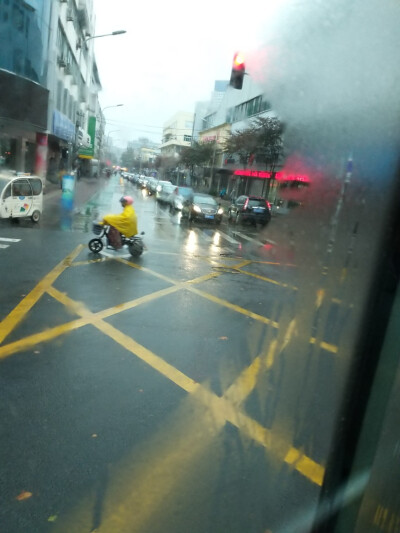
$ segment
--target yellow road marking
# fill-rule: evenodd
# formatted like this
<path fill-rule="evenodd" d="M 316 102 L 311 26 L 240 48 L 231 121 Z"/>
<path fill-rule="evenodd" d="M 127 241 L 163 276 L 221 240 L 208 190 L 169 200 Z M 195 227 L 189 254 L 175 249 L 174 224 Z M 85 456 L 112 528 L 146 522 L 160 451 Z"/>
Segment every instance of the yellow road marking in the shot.
<path fill-rule="evenodd" d="M 172 517 L 177 510 L 190 506 L 198 481 L 198 465 L 204 462 L 216 466 L 209 468 L 207 480 L 207 492 L 218 485 L 219 467 L 223 458 L 224 450 L 222 443 L 216 440 L 223 426 L 213 418 L 212 412 L 191 396 L 185 398 L 173 413 L 167 416 L 163 423 L 153 430 L 152 437 L 137 445 L 114 465 L 107 466 L 107 485 L 102 502 L 101 523 L 94 523 L 94 509 L 98 503 L 95 490 L 85 494 L 74 509 L 66 514 L 61 514 L 51 530 L 55 533 L 81 533 L 91 531 L 97 526 L 99 531 L 106 533 L 141 533 L 160 529 L 153 524 L 162 524 L 165 519 L 165 514 Z"/>
<path fill-rule="evenodd" d="M 39 333 L 31 335 L 17 341 L 1 346 L 0 347 L 0 359 L 4 359 L 18 352 L 24 351 L 41 343 L 49 341 L 74 330 L 92 323 L 93 318 L 82 318 L 69 322 L 63 324 L 50 329 L 45 330 Z"/>
<path fill-rule="evenodd" d="M 319 347 L 331 353 L 335 353 L 334 354 L 338 353 L 338 346 L 322 341 L 319 343 Z M 309 343 L 312 344 L 316 344 L 316 339 L 315 337 L 311 337 L 309 340 Z"/>
<path fill-rule="evenodd" d="M 239 272 L 248 276 L 253 277 L 272 284 L 286 288 L 289 288 L 295 291 L 299 290 L 298 289 L 297 287 L 286 283 L 277 281 L 270 278 L 265 277 L 251 272 L 245 271 L 239 268 Z"/>
<path fill-rule="evenodd" d="M 260 261 L 252 261 L 254 260 L 250 261 L 255 264 L 262 264 L 271 265 L 288 267 L 292 267 L 296 268 L 297 266 L 298 265 L 287 263 L 276 262 Z"/>
<path fill-rule="evenodd" d="M 319 289 L 317 292 L 316 302 L 315 304 L 316 308 L 319 308 L 322 304 L 325 296 L 325 292 L 323 289 Z"/>
<path fill-rule="evenodd" d="M 118 261 L 131 267 L 140 270 L 165 281 L 172 284 L 176 285 L 188 283 L 200 283 L 220 275 L 220 273 L 216 272 L 209 273 L 194 279 L 190 280 L 181 281 L 177 281 L 169 277 L 155 271 L 142 266 L 138 265 L 127 260 L 122 258 L 117 258 Z"/>
<path fill-rule="evenodd" d="M 103 257 L 97 259 L 93 259 L 82 261 L 78 261 L 74 262 L 69 266 L 73 267 L 82 266 L 91 264 L 96 263 L 101 263 L 106 261 L 110 261 L 114 258 L 110 257 L 102 256 Z"/>
<path fill-rule="evenodd" d="M 275 355 L 277 347 L 277 339 L 274 339 L 269 345 L 268 350 L 266 355 L 262 354 L 256 357 L 248 367 L 244 369 L 237 379 L 233 382 L 224 395 L 225 398 L 233 403 L 233 404 L 238 405 L 242 404 L 255 388 L 257 381 L 259 375 L 263 369 L 263 362 L 266 369 L 269 370 L 273 365 L 275 359 Z"/>
<path fill-rule="evenodd" d="M 247 368 L 245 368 L 239 376 L 229 388 L 223 396 L 236 405 L 241 405 L 252 392 L 256 386 L 259 374 L 264 370 L 269 371 L 273 366 L 276 358 L 280 356 L 291 340 L 296 331 L 296 322 L 294 318 L 290 323 L 285 333 L 281 346 L 278 349 L 278 339 L 269 342 L 265 353 L 258 355 Z"/>
<path fill-rule="evenodd" d="M 4 340 L 22 320 L 43 294 L 54 282 L 63 271 L 68 267 L 83 248 L 83 245 L 80 245 L 50 271 L 14 309 L 7 316 L 0 325 L 0 345 Z"/>
<path fill-rule="evenodd" d="M 57 289 L 53 287 L 48 289 L 48 293 L 73 311 L 82 315 L 82 318 L 22 340 L 7 346 L 15 348 L 30 339 L 31 346 L 85 325 L 91 324 L 126 349 L 178 386 L 189 393 L 196 393 L 196 398 L 211 409 L 215 420 L 228 421 L 249 437 L 270 450 L 273 444 L 273 437 L 271 432 L 237 409 L 230 399 L 242 387 L 240 394 L 241 402 L 254 385 L 256 376 L 259 370 L 258 362 L 249 370 L 245 371 L 240 377 L 236 386 L 229 389 L 228 394 L 221 398 L 201 385 L 131 338 L 100 318 L 100 313 L 92 313 L 83 303 L 75 301 Z M 306 477 L 318 484 L 322 483 L 321 467 L 308 457 L 302 455 L 302 459 L 297 461 L 294 467 Z M 272 354 L 268 353 L 266 360 L 271 362 Z M 0 357 L 4 357 L 4 350 L 0 347 Z M 286 344 L 288 335 L 285 335 L 284 345 Z M 289 332 L 293 329 L 290 325 Z M 247 379 L 247 386 L 244 385 Z"/>
<path fill-rule="evenodd" d="M 228 421 L 249 437 L 268 449 L 272 449 L 274 442 L 272 433 L 240 410 L 224 397 L 220 397 L 205 388 L 165 361 L 161 358 L 126 335 L 113 326 L 105 322 L 95 322 L 95 326 L 123 347 L 138 357 L 178 386 L 189 393 L 195 393 L 195 397 L 211 409 L 215 420 L 220 423 Z M 294 468 L 315 483 L 321 485 L 323 476 L 324 468 L 305 455 L 301 455 L 301 459 L 296 462 Z"/>
<path fill-rule="evenodd" d="M 292 447 L 288 451 L 284 459 L 286 463 L 292 466 L 302 474 L 315 483 L 320 486 L 322 485 L 325 470 L 323 466 L 315 462 L 303 454 L 298 450 Z"/>
<path fill-rule="evenodd" d="M 256 361 L 240 376 L 235 385 L 228 390 L 228 394 L 221 398 L 212 393 L 147 349 L 102 319 L 106 317 L 184 288 L 207 299 L 266 324 L 279 328 L 278 323 L 193 287 L 194 284 L 219 276 L 221 273 L 212 273 L 179 283 L 167 277 L 122 259 L 120 261 L 170 282 L 174 286 L 94 314 L 83 304 L 73 300 L 50 285 L 78 254 L 83 247 L 79 247 L 45 277 L 32 292 L 32 303 L 28 300 L 27 312 L 45 291 L 75 312 L 81 315 L 81 318 L 10 344 L 0 348 L 0 358 L 66 333 L 85 325 L 91 324 L 169 379 L 184 390 L 190 393 L 196 392 L 196 396 L 212 409 L 215 417 L 220 417 L 238 427 L 241 431 L 266 448 L 272 448 L 272 436 L 271 432 L 237 409 L 231 400 L 237 399 L 237 392 L 240 392 L 240 402 L 244 399 L 254 387 L 260 370 L 260 360 Z M 297 451 L 299 455 L 294 463 L 293 452 L 284 458 L 287 463 L 293 465 L 297 470 L 317 484 L 322 483 L 323 467 Z M 267 368 L 271 367 L 274 361 L 276 344 L 272 344 L 265 360 Z M 321 343 L 324 349 L 332 349 L 332 345 Z M 24 317 L 21 312 L 14 315 Z M 42 291 L 37 295 L 37 287 Z M 13 328 L 18 323 L 14 319 Z M 316 339 L 312 338 L 310 342 L 315 343 Z M 284 346 L 287 340 L 285 336 Z"/>
<path fill-rule="evenodd" d="M 261 315 L 256 314 L 228 301 L 210 294 L 204 291 L 197 289 L 193 287 L 185 287 L 190 291 L 202 297 L 220 305 L 263 323 L 271 326 L 275 328 L 279 328 L 279 324 L 276 322 Z"/>
<path fill-rule="evenodd" d="M 232 424 L 265 447 L 271 449 L 273 442 L 273 436 L 271 432 L 237 409 L 238 399 L 241 403 L 253 389 L 261 366 L 261 358 L 257 357 L 253 362 L 239 377 L 222 398 L 207 389 L 128 336 L 113 326 L 101 320 L 97 320 L 93 325 L 120 345 L 129 351 L 182 389 L 189 393 L 195 393 L 195 397 L 212 411 L 214 419 L 220 427 L 228 420 Z M 318 484 L 322 483 L 324 469 L 319 465 L 296 449 L 291 447 L 284 460 L 293 466 L 306 477 Z M 77 312 L 95 317 L 84 305 L 71 299 L 63 293 L 55 289 L 48 292 L 70 309 Z M 280 352 L 288 345 L 295 331 L 295 320 L 291 320 L 284 337 Z M 271 368 L 276 350 L 277 340 L 273 341 L 265 359 L 267 369 Z M 296 461 L 292 461 L 294 450 L 297 454 Z"/>

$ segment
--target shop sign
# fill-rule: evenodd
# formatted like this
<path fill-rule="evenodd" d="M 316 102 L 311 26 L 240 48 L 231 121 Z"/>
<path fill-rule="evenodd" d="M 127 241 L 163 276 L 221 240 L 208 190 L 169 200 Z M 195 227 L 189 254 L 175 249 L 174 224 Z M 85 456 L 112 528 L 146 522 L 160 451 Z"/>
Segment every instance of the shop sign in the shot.
<path fill-rule="evenodd" d="M 52 134 L 68 142 L 72 142 L 75 137 L 75 126 L 67 117 L 57 110 L 54 110 L 53 115 Z"/>
<path fill-rule="evenodd" d="M 94 116 L 90 116 L 88 122 L 88 132 L 87 132 L 90 137 L 90 146 L 86 148 L 80 148 L 78 152 L 79 157 L 87 159 L 92 159 L 94 155 L 95 136 L 96 128 L 96 117 Z"/>

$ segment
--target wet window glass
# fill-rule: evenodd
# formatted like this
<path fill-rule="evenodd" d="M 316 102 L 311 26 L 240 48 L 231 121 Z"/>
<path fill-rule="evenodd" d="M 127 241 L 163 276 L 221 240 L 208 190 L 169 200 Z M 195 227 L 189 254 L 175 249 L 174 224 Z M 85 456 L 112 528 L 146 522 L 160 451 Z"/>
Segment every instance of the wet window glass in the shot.
<path fill-rule="evenodd" d="M 210 1 L 128 2 L 124 0 L 0 0 L 0 473 L 0 533 L 88 533 L 400 533 L 400 318 L 400 173 L 400 2 L 396 0 L 249 0 L 243 3 Z"/>
<path fill-rule="evenodd" d="M 22 180 L 17 180 L 12 183 L 12 192 L 13 196 L 31 196 L 32 194 L 32 189 L 31 185 L 28 180 L 24 180 L 20 179 Z"/>
<path fill-rule="evenodd" d="M 42 191 L 43 188 L 41 179 L 36 179 L 32 178 L 29 182 L 32 188 L 33 194 L 34 195 L 39 195 Z"/>
<path fill-rule="evenodd" d="M 7 182 L 2 182 L 0 179 L 0 193 L 2 190 L 2 195 L 3 199 L 5 199 L 11 196 L 11 184 Z"/>

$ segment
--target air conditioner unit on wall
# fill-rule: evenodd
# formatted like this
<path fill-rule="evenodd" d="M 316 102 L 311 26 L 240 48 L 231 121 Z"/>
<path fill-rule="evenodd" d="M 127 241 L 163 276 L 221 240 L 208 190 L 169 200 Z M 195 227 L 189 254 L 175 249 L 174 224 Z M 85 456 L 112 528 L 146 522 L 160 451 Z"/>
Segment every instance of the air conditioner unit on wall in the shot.
<path fill-rule="evenodd" d="M 74 19 L 72 9 L 69 9 L 67 12 L 67 21 L 73 21 Z"/>
<path fill-rule="evenodd" d="M 59 56 L 58 59 L 58 65 L 61 67 L 66 67 L 67 64 L 65 60 L 62 56 Z"/>

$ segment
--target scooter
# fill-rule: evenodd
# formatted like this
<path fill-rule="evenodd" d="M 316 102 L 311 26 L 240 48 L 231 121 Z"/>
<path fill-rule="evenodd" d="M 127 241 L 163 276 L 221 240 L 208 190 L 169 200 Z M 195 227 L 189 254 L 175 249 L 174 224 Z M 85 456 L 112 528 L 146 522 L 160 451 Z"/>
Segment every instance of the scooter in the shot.
<path fill-rule="evenodd" d="M 103 239 L 105 236 L 108 243 L 108 238 L 107 236 L 110 226 L 106 225 L 98 224 L 94 223 L 92 229 L 94 234 L 99 236 L 94 238 L 89 241 L 88 246 L 91 252 L 96 253 L 100 253 L 104 247 Z M 126 245 L 128 248 L 130 254 L 134 257 L 138 257 L 143 253 L 144 249 L 144 245 L 142 237 L 144 235 L 144 231 L 139 234 L 135 235 L 131 237 L 127 237 L 121 234 L 122 242 L 122 246 Z"/>

